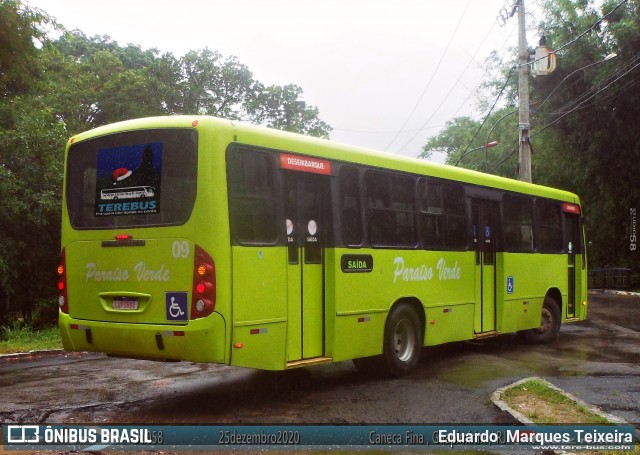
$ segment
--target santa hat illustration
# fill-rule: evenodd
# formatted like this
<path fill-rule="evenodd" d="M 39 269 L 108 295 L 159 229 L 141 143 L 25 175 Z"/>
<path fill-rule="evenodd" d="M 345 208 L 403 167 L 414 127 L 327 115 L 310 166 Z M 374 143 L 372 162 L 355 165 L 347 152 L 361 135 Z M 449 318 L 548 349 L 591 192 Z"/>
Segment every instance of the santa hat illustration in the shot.
<path fill-rule="evenodd" d="M 112 174 L 112 176 L 114 180 L 114 184 L 123 180 L 129 177 L 132 173 L 132 171 L 127 169 L 128 168 L 119 168 L 115 170 L 114 170 Z"/>

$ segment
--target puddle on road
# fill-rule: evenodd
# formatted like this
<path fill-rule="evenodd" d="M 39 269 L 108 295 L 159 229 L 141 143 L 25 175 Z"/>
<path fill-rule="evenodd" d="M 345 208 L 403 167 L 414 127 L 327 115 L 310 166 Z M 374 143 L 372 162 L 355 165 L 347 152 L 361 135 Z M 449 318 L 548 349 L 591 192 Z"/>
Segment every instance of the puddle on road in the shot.
<path fill-rule="evenodd" d="M 490 382 L 512 377 L 539 376 L 574 377 L 618 374 L 640 364 L 640 346 L 637 342 L 626 343 L 620 335 L 621 331 L 630 330 L 623 327 L 601 326 L 597 324 L 578 324 L 563 326 L 558 342 L 548 345 L 529 345 L 516 335 L 506 335 L 488 340 L 458 343 L 424 349 L 422 366 L 415 376 L 415 380 L 434 379 L 473 389 L 481 388 Z M 612 363 L 618 365 L 617 369 L 610 368 Z"/>

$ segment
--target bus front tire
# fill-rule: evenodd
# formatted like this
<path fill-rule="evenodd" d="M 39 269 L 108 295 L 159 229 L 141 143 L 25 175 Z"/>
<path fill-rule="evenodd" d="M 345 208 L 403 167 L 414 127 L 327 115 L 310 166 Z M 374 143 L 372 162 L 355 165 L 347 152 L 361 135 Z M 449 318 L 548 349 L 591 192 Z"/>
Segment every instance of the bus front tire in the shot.
<path fill-rule="evenodd" d="M 384 338 L 383 353 L 382 357 L 385 369 L 389 376 L 399 378 L 410 374 L 418 365 L 422 348 L 421 325 L 420 319 L 414 307 L 407 303 L 400 303 L 392 308 L 386 321 Z"/>
<path fill-rule="evenodd" d="M 549 296 L 546 296 L 543 305 L 541 316 L 541 324 L 538 328 L 525 331 L 523 333 L 524 339 L 530 343 L 541 344 L 548 344 L 557 340 L 559 333 L 561 322 L 561 314 L 559 306 L 555 299 Z"/>

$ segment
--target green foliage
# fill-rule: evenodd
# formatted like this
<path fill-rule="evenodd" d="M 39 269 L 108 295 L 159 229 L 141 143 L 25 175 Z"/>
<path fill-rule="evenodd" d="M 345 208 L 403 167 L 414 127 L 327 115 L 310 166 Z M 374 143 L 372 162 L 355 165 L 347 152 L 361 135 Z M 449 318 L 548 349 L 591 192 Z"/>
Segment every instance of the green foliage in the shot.
<path fill-rule="evenodd" d="M 14 93 L 27 91 L 33 79 L 38 77 L 38 68 L 34 63 L 37 59 L 38 49 L 34 43 L 38 42 L 43 43 L 46 39 L 45 27 L 50 26 L 56 27 L 55 22 L 45 13 L 37 9 L 26 8 L 17 0 L 0 0 L 0 95 L 5 96 Z"/>
<path fill-rule="evenodd" d="M 508 106 L 490 115 L 483 126 L 480 121 L 473 120 L 468 117 L 455 118 L 447 123 L 444 129 L 439 134 L 428 141 L 419 157 L 428 159 L 433 152 L 443 152 L 447 155 L 446 163 L 475 170 L 488 172 L 513 178 L 517 166 L 516 162 L 517 158 L 513 148 L 517 145 L 517 110 L 512 106 Z M 495 141 L 499 142 L 497 146 L 489 147 L 484 146 Z"/>
<path fill-rule="evenodd" d="M 640 50 L 639 4 L 637 0 L 620 5 L 621 1 L 605 1 L 599 9 L 591 2 L 562 1 L 547 2 L 546 20 L 541 26 L 553 47 L 577 39 L 558 57 L 558 68 L 551 76 L 534 81 L 532 88 L 532 102 L 538 105 L 533 121 L 533 142 L 536 153 L 533 158 L 533 173 L 535 181 L 564 188 L 578 193 L 584 201 L 588 238 L 591 243 L 590 264 L 596 266 L 635 266 L 637 261 L 629 250 L 630 209 L 640 206 L 640 188 L 632 182 L 640 181 L 640 133 L 635 126 L 640 112 L 640 94 L 635 87 L 640 74 L 639 60 Z M 578 38 L 580 34 L 590 28 L 589 32 Z"/>
<path fill-rule="evenodd" d="M 207 49 L 189 52 L 180 58 L 154 49 L 144 50 L 136 45 L 121 46 L 106 36 L 88 37 L 80 31 L 67 32 L 45 13 L 16 0 L 0 0 L 0 202 L 0 319 L 6 320 L 19 312 L 28 324 L 43 314 L 55 319 L 55 305 L 43 307 L 33 304 L 41 299 L 55 298 L 55 272 L 58 259 L 64 146 L 71 135 L 117 121 L 148 116 L 183 114 L 204 114 L 251 121 L 272 127 L 317 136 L 327 136 L 332 129 L 318 118 L 318 109 L 297 102 L 303 90 L 295 85 L 266 87 L 255 79 L 251 71 L 234 57 L 223 57 L 220 53 Z M 49 38 L 50 31 L 61 32 L 55 39 Z"/>
<path fill-rule="evenodd" d="M 256 95 L 250 105 L 249 113 L 254 123 L 264 124 L 269 127 L 292 132 L 298 132 L 312 136 L 328 138 L 331 128 L 318 118 L 318 108 L 307 106 L 305 102 L 299 100 L 302 94 L 302 89 L 295 85 L 291 84 L 284 86 L 273 86 L 265 87 L 259 85 Z"/>
<path fill-rule="evenodd" d="M 17 322 L 12 323 L 14 324 L 0 327 L 0 354 L 4 354 L 20 352 L 26 352 L 34 350 L 40 350 L 63 349 L 58 326 L 45 328 L 38 330 L 34 329 L 32 326 Z"/>
<path fill-rule="evenodd" d="M 539 26 L 539 33 L 546 36 L 547 46 L 553 48 L 564 47 L 558 55 L 557 69 L 550 76 L 531 78 L 531 119 L 532 169 L 534 182 L 564 189 L 577 193 L 583 201 L 591 267 L 618 266 L 637 267 L 637 253 L 630 252 L 631 209 L 640 209 L 640 169 L 640 131 L 636 126 L 640 113 L 640 92 L 636 89 L 640 76 L 640 1 L 607 0 L 601 4 L 588 0 L 549 0 L 544 3 L 544 20 Z M 436 150 L 446 152 L 448 163 L 479 170 L 485 170 L 485 150 L 480 147 L 490 140 L 499 140 L 500 146 L 486 150 L 487 172 L 517 178 L 517 115 L 508 115 L 516 106 L 516 78 L 507 79 L 512 63 L 503 63 L 502 67 L 485 86 L 493 89 L 496 95 L 501 86 L 507 87 L 502 97 L 507 106 L 490 116 L 480 130 L 481 123 L 465 118 L 451 120 L 440 134 L 430 140 L 423 148 L 423 158 Z"/>

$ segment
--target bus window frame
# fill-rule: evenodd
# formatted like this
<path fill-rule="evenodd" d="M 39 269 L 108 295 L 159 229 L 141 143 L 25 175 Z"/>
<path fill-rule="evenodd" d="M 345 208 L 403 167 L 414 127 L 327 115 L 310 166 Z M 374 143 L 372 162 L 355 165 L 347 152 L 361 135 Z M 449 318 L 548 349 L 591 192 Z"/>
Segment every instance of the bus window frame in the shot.
<path fill-rule="evenodd" d="M 363 205 L 365 228 L 365 237 L 368 243 L 372 248 L 385 249 L 412 250 L 418 248 L 419 242 L 416 205 L 415 176 L 407 173 L 373 167 L 365 167 L 362 178 L 363 184 Z M 378 213 L 384 213 L 396 215 L 401 214 L 408 214 L 413 218 L 412 223 L 412 242 L 402 243 L 378 243 L 373 241 L 371 237 L 371 229 L 372 227 L 371 218 Z M 373 174 L 378 174 L 378 177 L 384 177 L 389 179 L 387 182 L 390 188 L 393 184 L 390 179 L 403 179 L 410 183 L 410 191 L 406 193 L 411 197 L 411 210 L 397 209 L 391 207 L 392 199 L 393 194 L 389 194 L 389 207 L 375 207 L 370 205 L 371 196 L 373 193 L 369 191 L 368 184 L 368 177 Z M 398 226 L 397 221 L 393 226 Z"/>
<path fill-rule="evenodd" d="M 249 246 L 277 246 L 285 244 L 284 233 L 284 218 L 282 212 L 282 184 L 274 154 L 272 151 L 243 144 L 231 144 L 227 149 L 225 157 L 225 172 L 227 180 L 228 210 L 230 241 L 232 245 Z M 273 217 L 271 224 L 274 231 L 273 239 L 269 240 L 250 240 L 239 239 L 237 232 L 236 219 L 234 214 L 236 211 L 235 200 L 248 198 L 250 196 L 235 195 L 232 190 L 232 174 L 230 166 L 230 156 L 237 157 L 242 157 L 242 162 L 249 155 L 263 156 L 270 163 L 273 192 L 271 199 L 273 203 Z M 279 228 L 277 220 L 283 219 L 282 228 Z M 251 198 L 257 200 L 261 198 Z M 263 198 L 262 199 L 266 200 L 270 198 Z"/>

